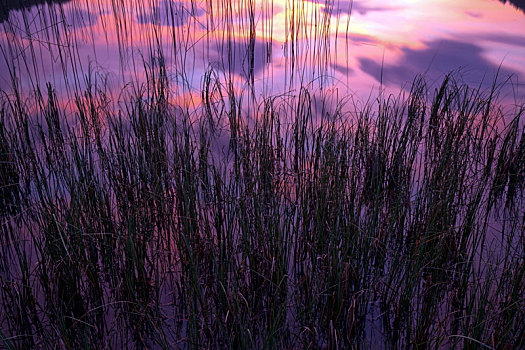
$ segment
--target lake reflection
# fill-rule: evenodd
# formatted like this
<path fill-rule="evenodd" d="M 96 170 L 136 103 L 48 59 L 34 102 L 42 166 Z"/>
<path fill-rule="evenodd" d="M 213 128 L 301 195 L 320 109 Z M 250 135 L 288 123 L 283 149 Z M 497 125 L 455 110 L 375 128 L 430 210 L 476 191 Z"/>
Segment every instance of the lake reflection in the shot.
<path fill-rule="evenodd" d="M 132 348 L 253 348 L 349 348 L 353 347 L 390 348 L 469 348 L 477 346 L 518 348 L 524 341 L 524 242 L 525 138 L 522 115 L 525 110 L 525 18 L 522 1 L 476 0 L 354 0 L 238 0 L 114 0 L 28 1 L 0 0 L 0 229 L 0 337 L 7 348 Z M 495 78 L 504 87 L 492 89 Z"/>
<path fill-rule="evenodd" d="M 459 71 L 467 83 L 489 87 L 497 73 L 501 80 L 511 77 L 513 84 L 507 92 L 508 97 L 523 96 L 522 82 L 525 77 L 525 33 L 517 28 L 525 28 L 525 17 L 518 8 L 524 9 L 523 1 L 470 0 L 460 1 L 421 1 L 398 0 L 387 3 L 383 1 L 345 1 L 328 2 L 321 0 L 292 2 L 284 0 L 235 3 L 212 1 L 177 1 L 99 0 L 92 2 L 74 1 L 51 5 L 44 1 L 8 2 L 4 5 L 0 43 L 4 58 L 0 63 L 0 87 L 9 90 L 13 73 L 21 80 L 21 88 L 28 92 L 50 81 L 66 99 L 69 85 L 84 84 L 82 76 L 88 72 L 102 74 L 113 91 L 120 91 L 125 83 L 145 81 L 143 66 L 153 66 L 160 56 L 177 91 L 174 97 L 184 102 L 199 94 L 202 77 L 207 70 L 213 69 L 240 91 L 248 87 L 257 97 L 278 94 L 306 86 L 316 89 L 336 88 L 340 91 L 349 91 L 363 98 L 382 84 L 394 92 L 405 85 L 417 74 L 425 74 L 432 81 L 451 71 Z"/>

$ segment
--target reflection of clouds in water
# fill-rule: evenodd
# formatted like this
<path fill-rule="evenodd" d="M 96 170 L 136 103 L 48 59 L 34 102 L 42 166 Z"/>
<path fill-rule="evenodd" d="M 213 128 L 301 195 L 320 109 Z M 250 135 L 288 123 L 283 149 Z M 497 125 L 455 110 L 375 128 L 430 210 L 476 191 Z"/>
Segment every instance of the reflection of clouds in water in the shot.
<path fill-rule="evenodd" d="M 67 25 L 74 28 L 81 28 L 90 27 L 96 25 L 100 16 L 100 14 L 89 11 L 85 9 L 77 8 L 72 9 L 68 9 L 65 13 L 65 19 Z"/>
<path fill-rule="evenodd" d="M 346 75 L 348 76 L 353 74 L 354 73 L 354 69 L 349 67 L 348 65 L 339 64 L 337 63 L 333 63 L 332 66 L 336 71 L 344 75 Z"/>
<path fill-rule="evenodd" d="M 483 14 L 479 12 L 471 11 L 464 11 L 464 13 L 470 17 L 475 18 L 483 18 Z"/>
<path fill-rule="evenodd" d="M 465 81 L 477 84 L 483 82 L 485 87 L 491 85 L 497 73 L 500 79 L 513 75 L 520 76 L 519 72 L 498 65 L 491 62 L 484 57 L 482 48 L 473 44 L 450 40 L 440 40 L 427 43 L 426 48 L 420 50 L 408 48 L 403 48 L 399 63 L 391 64 L 385 63 L 382 67 L 381 60 L 377 61 L 369 58 L 362 57 L 358 59 L 361 70 L 375 78 L 379 82 L 382 76 L 383 82 L 402 85 L 420 73 L 426 73 L 431 78 L 439 78 L 450 72 L 460 70 Z"/>
<path fill-rule="evenodd" d="M 141 24 L 150 24 L 168 26 L 181 26 L 187 24 L 192 17 L 199 17 L 205 13 L 204 9 L 198 7 L 191 2 L 177 1 L 163 0 L 157 5 L 137 15 L 137 21 Z"/>
<path fill-rule="evenodd" d="M 516 35 L 496 33 L 487 33 L 485 34 L 481 34 L 476 36 L 475 40 L 485 40 L 490 41 L 495 43 L 504 44 L 521 47 L 525 47 L 525 37 Z"/>
<path fill-rule="evenodd" d="M 328 13 L 332 15 L 351 15 L 352 12 L 356 12 L 362 15 L 366 15 L 370 12 L 378 12 L 395 11 L 400 9 L 397 7 L 385 5 L 386 6 L 371 6 L 365 1 L 337 0 L 310 0 L 310 2 L 319 4 L 326 5 L 322 10 L 323 12 Z"/>
<path fill-rule="evenodd" d="M 272 46 L 265 41 L 255 39 L 251 50 L 249 40 L 228 41 L 224 43 L 217 43 L 217 50 L 210 54 L 210 65 L 217 69 L 243 77 L 247 79 L 252 76 L 257 76 L 267 64 L 271 62 L 271 58 Z"/>
<path fill-rule="evenodd" d="M 346 36 L 347 39 L 351 41 L 352 45 L 367 44 L 377 44 L 381 42 L 376 38 L 375 37 L 363 34 L 351 34 Z"/>

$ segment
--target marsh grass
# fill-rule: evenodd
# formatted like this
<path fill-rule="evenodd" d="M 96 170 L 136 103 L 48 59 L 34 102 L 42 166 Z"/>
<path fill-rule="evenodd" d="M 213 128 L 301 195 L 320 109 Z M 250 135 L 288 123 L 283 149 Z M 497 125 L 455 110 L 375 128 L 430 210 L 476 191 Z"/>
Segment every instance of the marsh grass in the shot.
<path fill-rule="evenodd" d="M 408 92 L 395 96 L 381 92 L 376 99 L 361 106 L 322 89 L 307 88 L 305 66 L 315 66 L 318 74 L 325 76 L 330 54 L 329 12 L 311 14 L 302 3 L 287 6 L 287 64 L 302 86 L 286 94 L 257 97 L 254 92 L 255 28 L 255 2 L 206 2 L 208 29 L 220 24 L 225 30 L 212 33 L 225 54 L 219 66 L 205 71 L 199 95 L 184 103 L 174 102 L 174 96 L 191 90 L 191 29 L 198 25 L 193 19 L 183 26 L 176 5 L 159 12 L 153 20 L 167 20 L 167 27 L 137 34 L 127 27 L 126 10 L 114 7 L 119 43 L 124 48 L 134 35 L 143 35 L 150 49 L 133 70 L 146 79 L 127 82 L 116 97 L 109 91 L 108 80 L 80 64 L 77 42 L 59 30 L 46 32 L 58 45 L 59 56 L 68 80 L 64 98 L 53 84 L 40 85 L 38 57 L 33 52 L 8 66 L 13 81 L 0 97 L 0 218 L 0 340 L 5 348 L 347 348 L 351 347 L 434 348 L 519 348 L 525 345 L 524 219 L 525 135 L 522 106 L 502 109 L 496 84 L 486 90 L 462 84 L 459 74 L 448 74 L 436 89 L 417 76 Z M 229 68 L 240 53 L 234 32 L 242 32 L 245 89 L 239 89 Z M 171 33 L 174 67 L 168 66 L 160 39 L 163 30 Z M 21 89 L 23 65 L 27 66 L 32 93 L 27 96 Z M 1 48 L 5 59 L 24 43 L 13 40 Z M 314 62 L 305 62 L 311 49 L 319 54 Z M 140 15 L 145 11 L 143 2 L 132 2 Z M 272 28 L 263 29 L 271 43 Z"/>
<path fill-rule="evenodd" d="M 30 117 L 24 107 L 31 103 L 3 98 L 1 141 L 5 165 L 2 176 L 4 208 L 2 228 L 2 339 L 6 348 L 135 346 L 142 347 L 331 347 L 365 346 L 370 341 L 417 348 L 442 346 L 512 348 L 523 346 L 524 244 L 523 238 L 524 134 L 521 107 L 512 116 L 504 115 L 493 98 L 495 91 L 476 91 L 448 76 L 434 93 L 429 93 L 422 77 L 415 80 L 408 95 L 382 97 L 351 115 L 317 115 L 307 89 L 298 95 L 263 100 L 251 116 L 243 116 L 239 98 L 208 74 L 203 86 L 203 108 L 185 111 L 169 103 L 169 85 L 160 71 L 158 79 L 137 95 L 129 94 L 118 110 L 107 109 L 107 97 L 94 85 L 75 99 L 75 118 L 64 116 L 50 84 L 38 114 Z"/>

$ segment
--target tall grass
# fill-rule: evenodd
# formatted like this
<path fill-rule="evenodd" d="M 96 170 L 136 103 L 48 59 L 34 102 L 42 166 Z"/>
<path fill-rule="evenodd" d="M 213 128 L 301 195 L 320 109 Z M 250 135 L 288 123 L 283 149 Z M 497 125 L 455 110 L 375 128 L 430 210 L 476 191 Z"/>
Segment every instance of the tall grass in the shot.
<path fill-rule="evenodd" d="M 255 93 L 255 78 L 256 2 L 207 2 L 206 26 L 224 54 L 218 65 L 205 71 L 198 94 L 193 91 L 191 69 L 195 59 L 192 29 L 199 25 L 194 18 L 182 26 L 176 4 L 154 16 L 154 21 L 166 20 L 169 25 L 136 34 L 126 17 L 144 12 L 144 2 L 136 1 L 132 10 L 115 6 L 114 13 L 123 67 L 126 43 L 141 35 L 149 50 L 132 69 L 137 78 L 113 94 L 107 81 L 82 62 L 77 39 L 65 35 L 67 27 L 40 32 L 57 45 L 65 81 L 41 85 L 43 64 L 32 50 L 17 61 L 11 55 L 26 44 L 14 40 L 1 47 L 12 79 L 0 96 L 0 340 L 7 349 L 46 348 L 377 348 L 520 348 L 525 346 L 525 238 L 524 234 L 525 136 L 523 105 L 504 109 L 498 97 L 499 85 L 487 90 L 465 86 L 458 75 L 447 75 L 435 90 L 418 76 L 407 93 L 395 96 L 382 93 L 373 101 L 360 105 L 323 89 L 307 89 L 308 67 L 325 78 L 331 53 L 329 11 L 310 13 L 303 2 L 288 3 L 286 32 L 290 81 L 298 79 L 299 89 L 280 95 Z M 237 54 L 248 48 L 241 62 L 245 73 L 233 72 Z M 162 42 L 167 31 L 173 46 L 168 53 Z M 244 75 L 244 89 L 235 85 L 235 75 Z M 272 27 L 262 29 L 271 44 Z M 173 97 L 191 92 L 183 103 Z"/>
<path fill-rule="evenodd" d="M 108 109 L 107 97 L 94 85 L 75 99 L 75 118 L 66 118 L 50 85 L 37 115 L 29 116 L 28 103 L 5 96 L 2 105 L 2 157 L 8 161 L 2 173 L 3 201 L 10 204 L 2 219 L 2 339 L 8 348 L 137 346 L 142 347 L 341 347 L 389 344 L 394 347 L 466 347 L 517 348 L 524 344 L 523 180 L 525 176 L 523 107 L 506 117 L 494 99 L 495 91 L 476 91 L 448 76 L 434 93 L 429 93 L 423 78 L 417 78 L 407 96 L 383 96 L 349 116 L 339 110 L 332 115 L 317 115 L 309 91 L 303 89 L 298 96 L 266 98 L 250 116 L 244 115 L 238 98 L 209 73 L 202 89 L 202 108 L 186 111 L 169 103 L 169 85 L 160 70 L 157 80 L 139 94 L 129 94 L 118 109 Z"/>

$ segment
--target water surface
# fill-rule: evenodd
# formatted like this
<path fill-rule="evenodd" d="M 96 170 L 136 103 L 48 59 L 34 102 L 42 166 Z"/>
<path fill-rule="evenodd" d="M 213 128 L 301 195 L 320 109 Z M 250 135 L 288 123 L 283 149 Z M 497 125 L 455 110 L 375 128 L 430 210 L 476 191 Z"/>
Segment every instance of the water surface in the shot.
<path fill-rule="evenodd" d="M 30 208 L 11 215 L 0 245 L 1 296 L 0 337 L 14 339 L 25 332 L 28 345 L 49 330 L 51 342 L 77 330 L 102 348 L 110 338 L 118 349 L 130 340 L 142 345 L 144 334 L 169 334 L 159 344 L 175 344 L 200 338 L 205 326 L 190 324 L 211 320 L 204 337 L 237 344 L 224 336 L 233 322 L 243 334 L 256 328 L 253 344 L 259 345 L 271 323 L 272 338 L 303 344 L 300 336 L 339 327 L 352 345 L 354 323 L 363 325 L 365 340 L 382 345 L 392 333 L 392 346 L 418 341 L 454 346 L 456 340 L 503 341 L 523 334 L 521 323 L 511 328 L 522 300 L 518 291 L 522 262 L 522 199 L 493 200 L 492 192 L 517 194 L 523 187 L 522 146 L 517 122 L 500 135 L 498 110 L 487 95 L 452 87 L 445 102 L 429 105 L 433 95 L 416 92 L 407 99 L 392 99 L 343 124 L 326 109 L 355 106 L 378 97 L 379 88 L 395 93 L 409 90 L 412 79 L 421 73 L 433 88 L 451 71 L 453 80 L 486 90 L 499 83 L 505 109 L 525 100 L 525 20 L 523 1 L 463 0 L 332 1 L 316 0 L 233 1 L 135 0 L 5 1 L 0 6 L 0 159 L 6 166 L 3 189 L 0 196 L 15 204 L 19 191 Z M 265 117 L 244 132 L 227 108 L 253 108 L 241 117 Z M 334 128 L 316 129 L 310 112 L 334 117 Z M 208 97 L 206 108 L 197 122 L 190 119 Z M 179 124 L 171 108 L 183 108 L 184 122 Z M 320 347 L 330 344 L 332 333 L 317 338 Z M 477 123 L 476 117 L 494 112 L 493 120 Z M 498 208 L 509 205 L 508 218 L 499 216 Z M 46 85 L 52 87 L 61 101 L 56 105 Z M 413 331 L 410 322 L 417 320 L 425 332 Z M 185 235 L 196 249 L 194 265 Z M 33 320 L 19 317 L 33 306 Z M 340 306 L 331 306 L 340 285 Z M 283 98 L 267 109 L 271 95 Z M 169 105 L 162 89 L 169 80 Z M 110 116 L 105 131 L 99 115 Z M 58 120 L 74 112 L 71 124 Z M 274 319 L 262 315 L 272 309 L 278 312 Z M 233 107 L 224 100 L 235 95 Z M 64 307 L 55 310 L 57 296 Z M 489 303 L 479 301 L 490 293 Z"/>
<path fill-rule="evenodd" d="M 504 98 L 511 101 L 524 96 L 525 64 L 525 20 L 523 1 L 469 0 L 458 1 L 446 0 L 416 1 L 412 0 L 380 1 L 291 1 L 287 0 L 230 2 L 226 1 L 140 0 L 52 1 L 5 1 L 1 18 L 0 45 L 2 56 L 0 63 L 0 88 L 9 90 L 15 76 L 24 91 L 33 91 L 51 81 L 63 98 L 71 98 L 72 91 L 86 83 L 86 76 L 98 76 L 112 92 L 119 93 L 130 82 L 145 82 L 145 68 L 163 63 L 174 88 L 173 100 L 185 104 L 198 104 L 203 75 L 212 68 L 224 82 L 232 82 L 237 92 L 250 91 L 254 97 L 296 92 L 300 86 L 335 91 L 341 96 L 355 95 L 365 100 L 374 88 L 382 86 L 394 91 L 406 86 L 416 74 L 424 74 L 431 82 L 452 71 L 457 72 L 467 84 L 489 88 L 497 74 L 501 82 L 510 79 L 511 83 L 504 91 Z"/>

